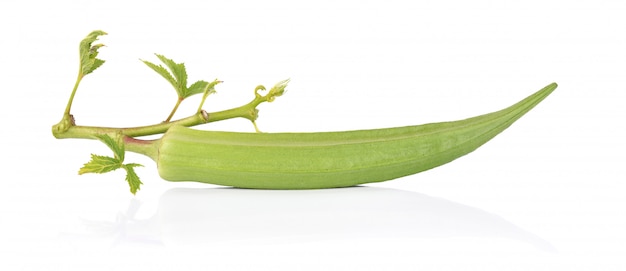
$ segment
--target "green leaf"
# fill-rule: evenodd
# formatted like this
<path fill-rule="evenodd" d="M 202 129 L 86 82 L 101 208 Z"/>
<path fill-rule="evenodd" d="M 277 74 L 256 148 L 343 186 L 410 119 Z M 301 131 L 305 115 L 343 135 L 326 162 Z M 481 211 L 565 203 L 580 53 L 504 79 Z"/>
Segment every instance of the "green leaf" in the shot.
<path fill-rule="evenodd" d="M 91 160 L 87 163 L 81 168 L 79 170 L 79 175 L 86 173 L 100 173 L 98 174 L 109 172 L 118 169 L 122 166 L 122 162 L 118 159 L 106 156 L 101 156 L 93 154 L 91 156 Z"/>
<path fill-rule="evenodd" d="M 83 76 L 89 74 L 102 65 L 106 61 L 96 58 L 98 54 L 98 49 L 105 45 L 101 44 L 92 45 L 98 38 L 99 36 L 108 34 L 106 32 L 98 30 L 92 31 L 89 35 L 82 40 L 79 46 L 80 60 L 81 67 L 80 71 Z"/>
<path fill-rule="evenodd" d="M 95 70 L 104 64 L 105 61 L 100 59 L 95 59 L 92 65 L 86 74 L 92 73 Z"/>
<path fill-rule="evenodd" d="M 130 188 L 130 192 L 135 195 L 137 191 L 140 190 L 140 185 L 143 184 L 140 180 L 138 176 L 134 171 L 134 167 L 143 166 L 139 164 L 130 163 L 132 164 L 127 164 L 123 165 L 123 167 L 126 171 L 127 172 L 126 176 L 126 180 L 128 183 Z"/>
<path fill-rule="evenodd" d="M 110 136 L 106 134 L 102 134 L 104 135 L 97 135 L 96 137 L 98 138 L 114 152 L 115 158 L 119 160 L 121 164 L 124 160 L 125 149 L 123 144 L 119 142 L 119 136 L 116 140 Z"/>
<path fill-rule="evenodd" d="M 134 194 L 139 190 L 142 183 L 134 170 L 135 167 L 143 166 L 135 163 L 123 164 L 125 151 L 124 145 L 121 141 L 121 134 L 114 138 L 107 134 L 103 134 L 95 136 L 99 139 L 113 151 L 115 157 L 102 156 L 93 154 L 91 155 L 92 159 L 79 170 L 79 174 L 90 173 L 104 173 L 123 168 L 126 172 L 126 180 L 129 184 L 131 193 Z"/>
<path fill-rule="evenodd" d="M 170 72 L 166 70 L 163 66 L 155 64 L 145 60 L 142 60 L 145 64 L 159 74 L 164 78 L 177 90 L 178 86 L 176 79 L 172 76 Z"/>
<path fill-rule="evenodd" d="M 197 94 L 202 93 L 204 90 L 203 86 L 206 86 L 207 82 L 203 81 L 198 81 L 191 85 L 192 86 L 187 87 L 187 74 L 186 69 L 184 63 L 177 63 L 171 59 L 159 54 L 155 54 L 161 61 L 165 66 L 157 65 L 148 61 L 142 60 L 145 64 L 163 77 L 173 86 L 177 93 L 179 99 L 184 99 L 190 96 Z"/>
<path fill-rule="evenodd" d="M 170 59 L 169 59 L 162 55 L 156 54 L 156 55 L 168 68 L 173 75 L 177 82 L 176 86 L 176 90 L 179 96 L 180 97 L 184 98 L 188 97 L 187 93 L 187 76 L 186 69 L 183 63 L 177 63 Z"/>
<path fill-rule="evenodd" d="M 187 90 L 187 95 L 190 96 L 197 94 L 203 93 L 209 84 L 208 82 L 201 80 L 200 80 L 189 86 L 189 87 Z"/>
<path fill-rule="evenodd" d="M 215 93 L 214 86 L 219 83 L 221 83 L 221 81 L 216 80 L 210 83 L 202 80 L 196 81 L 187 88 L 187 74 L 185 66 L 183 63 L 177 63 L 171 59 L 159 54 L 155 54 L 168 69 L 160 65 L 157 65 L 148 61 L 142 60 L 145 64 L 166 79 L 173 86 L 177 93 L 178 99 L 175 106 L 167 118 L 165 122 L 169 122 L 183 100 L 193 95 L 204 93 L 203 97 L 198 110 L 199 113 L 207 96 L 212 93 Z"/>

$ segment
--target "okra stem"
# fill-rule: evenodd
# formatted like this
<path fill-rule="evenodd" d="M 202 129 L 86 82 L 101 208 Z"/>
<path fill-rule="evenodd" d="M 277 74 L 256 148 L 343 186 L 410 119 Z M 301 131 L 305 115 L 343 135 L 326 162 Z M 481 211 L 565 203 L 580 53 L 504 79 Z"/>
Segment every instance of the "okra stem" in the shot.
<path fill-rule="evenodd" d="M 125 136 L 123 139 L 126 150 L 129 151 L 145 155 L 149 157 L 155 161 L 157 161 L 158 157 L 158 147 L 160 143 L 161 139 L 149 140 L 142 140 L 131 137 Z"/>
<path fill-rule="evenodd" d="M 168 129 L 174 125 L 178 125 L 188 127 L 195 126 L 211 122 L 219 121 L 228 119 L 241 117 L 253 121 L 256 119 L 257 113 L 256 106 L 265 101 L 265 97 L 256 97 L 250 102 L 242 106 L 226 110 L 209 113 L 203 110 L 191 116 L 174 121 L 144 126 L 119 128 L 113 127 L 83 126 L 71 123 L 67 129 L 56 129 L 54 125 L 52 131 L 55 137 L 59 139 L 70 138 L 95 139 L 95 135 L 106 134 L 111 134 L 118 133 L 130 137 L 138 137 L 165 133 Z"/>
<path fill-rule="evenodd" d="M 205 117 L 209 114 L 204 111 L 173 122 L 166 122 L 152 125 L 135 127 L 122 128 L 89 126 L 73 125 L 64 131 L 58 132 L 53 129 L 53 134 L 57 139 L 69 138 L 95 139 L 95 135 L 104 134 L 120 133 L 123 135 L 131 137 L 135 137 L 151 135 L 163 133 L 169 129 L 172 125 L 192 126 L 207 123 L 208 118 Z"/>

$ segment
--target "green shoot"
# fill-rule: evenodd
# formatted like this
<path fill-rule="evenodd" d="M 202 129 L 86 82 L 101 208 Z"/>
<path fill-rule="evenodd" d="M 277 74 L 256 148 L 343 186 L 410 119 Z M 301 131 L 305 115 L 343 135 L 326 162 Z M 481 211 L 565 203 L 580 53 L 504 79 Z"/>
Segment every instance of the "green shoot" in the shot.
<path fill-rule="evenodd" d="M 157 65 L 151 62 L 144 60 L 141 61 L 164 78 L 173 86 L 177 93 L 178 97 L 177 101 L 173 109 L 165 121 L 165 122 L 169 122 L 172 118 L 183 100 L 196 94 L 205 93 L 205 96 L 202 101 L 204 104 L 204 99 L 208 96 L 207 89 L 212 89 L 215 85 L 217 80 L 211 83 L 201 80 L 195 82 L 189 86 L 187 86 L 187 72 L 184 63 L 177 63 L 171 59 L 167 58 L 163 55 L 155 54 L 167 68 L 167 69 L 161 65 Z"/>
<path fill-rule="evenodd" d="M 197 112 L 200 113 L 201 113 L 203 105 L 207 97 L 211 94 L 216 93 L 215 89 L 213 88 L 218 84 L 224 82 L 216 79 L 214 81 L 206 85 L 204 89 L 204 93 L 201 101 L 198 108 Z"/>
<path fill-rule="evenodd" d="M 70 127 L 74 125 L 74 121 L 70 113 L 73 100 L 79 85 L 84 76 L 91 73 L 102 65 L 106 61 L 96 58 L 98 54 L 98 49 L 104 46 L 103 44 L 99 44 L 91 45 L 97 40 L 99 36 L 108 34 L 105 31 L 95 30 L 88 35 L 80 42 L 79 49 L 80 65 L 78 75 L 63 115 L 61 121 L 53 127 L 53 130 L 59 132 L 64 132 Z"/>

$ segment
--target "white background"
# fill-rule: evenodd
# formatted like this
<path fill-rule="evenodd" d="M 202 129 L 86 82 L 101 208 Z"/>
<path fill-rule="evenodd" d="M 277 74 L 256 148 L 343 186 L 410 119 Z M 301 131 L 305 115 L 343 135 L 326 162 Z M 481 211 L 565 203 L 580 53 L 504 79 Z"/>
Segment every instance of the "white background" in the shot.
<path fill-rule="evenodd" d="M 0 5 L 0 72 L 3 172 L 0 184 L 0 270 L 508 270 L 625 270 L 626 240 L 625 128 L 626 74 L 626 6 L 621 1 L 347 1 L 140 1 L 3 1 Z M 363 188 L 314 191 L 264 191 L 221 189 L 209 185 L 165 182 L 158 177 L 153 161 L 130 153 L 127 160 L 146 165 L 137 171 L 145 184 L 136 196 L 130 195 L 122 173 L 77 176 L 77 171 L 91 153 L 108 154 L 103 144 L 84 140 L 55 140 L 49 128 L 60 119 L 76 75 L 78 41 L 95 28 L 107 31 L 100 57 L 108 62 L 82 82 L 72 111 L 80 125 L 131 126 L 157 123 L 166 117 L 176 98 L 171 87 L 137 59 L 156 61 L 155 52 L 186 63 L 190 80 L 224 80 L 204 107 L 210 112 L 248 103 L 256 84 L 270 85 L 290 77 L 288 93 L 271 104 L 262 104 L 258 124 L 264 132 L 291 131 L 323 131 L 386 127 L 459 119 L 502 109 L 554 81 L 560 87 L 540 105 L 499 136 L 471 154 L 442 167 L 412 176 Z M 245 119 L 207 125 L 201 129 L 254 131 Z M 187 116 L 197 106 L 198 98 L 185 101 L 177 117 Z"/>

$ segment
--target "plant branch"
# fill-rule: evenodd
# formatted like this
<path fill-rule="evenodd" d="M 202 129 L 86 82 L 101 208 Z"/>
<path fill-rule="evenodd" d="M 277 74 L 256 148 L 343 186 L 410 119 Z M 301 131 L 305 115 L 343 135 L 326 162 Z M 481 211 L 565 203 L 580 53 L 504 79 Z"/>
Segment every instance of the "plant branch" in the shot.
<path fill-rule="evenodd" d="M 165 133 L 171 127 L 175 125 L 180 125 L 188 127 L 234 118 L 244 118 L 252 121 L 256 120 L 258 113 L 257 107 L 260 103 L 268 101 L 267 95 L 265 96 L 256 95 L 252 101 L 242 106 L 226 110 L 209 113 L 203 110 L 195 114 L 185 118 L 174 121 L 145 126 L 121 128 L 74 125 L 74 122 L 64 124 L 70 126 L 65 129 L 60 129 L 56 128 L 58 125 L 53 126 L 52 132 L 55 137 L 59 139 L 68 138 L 96 139 L 97 135 L 118 133 L 128 137 L 138 137 Z"/>

